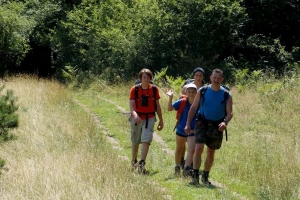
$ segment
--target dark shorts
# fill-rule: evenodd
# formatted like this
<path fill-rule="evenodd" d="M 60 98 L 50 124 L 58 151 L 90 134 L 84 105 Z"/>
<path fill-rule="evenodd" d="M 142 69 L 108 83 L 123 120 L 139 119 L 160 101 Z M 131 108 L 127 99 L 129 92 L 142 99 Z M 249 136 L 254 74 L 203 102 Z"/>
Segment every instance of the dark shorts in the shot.
<path fill-rule="evenodd" d="M 176 131 L 176 135 L 180 136 L 181 137 L 188 137 L 196 135 L 194 133 L 190 134 L 183 134 Z"/>
<path fill-rule="evenodd" d="M 202 124 L 202 126 L 196 125 L 195 130 L 195 142 L 198 143 L 202 143 L 206 144 L 209 148 L 214 149 L 220 149 L 220 148 L 222 144 L 223 137 L 223 133 L 222 131 L 218 131 L 218 127 L 214 125 L 207 125 L 205 128 Z"/>

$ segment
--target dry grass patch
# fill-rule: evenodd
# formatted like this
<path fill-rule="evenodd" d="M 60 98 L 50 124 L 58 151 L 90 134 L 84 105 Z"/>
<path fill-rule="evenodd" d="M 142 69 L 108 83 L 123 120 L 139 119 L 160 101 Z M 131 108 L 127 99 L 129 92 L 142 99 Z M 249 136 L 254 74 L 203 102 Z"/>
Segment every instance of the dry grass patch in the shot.
<path fill-rule="evenodd" d="M 72 101 L 72 97 L 65 87 L 53 81 L 45 80 L 41 80 L 34 77 L 20 77 L 8 79 L 7 88 L 12 89 L 18 98 L 20 122 L 20 127 L 14 132 L 18 139 L 2 145 L 0 149 L 0 156 L 7 161 L 6 170 L 0 176 L 0 191 L 2 199 L 133 199 L 138 197 L 140 199 L 164 199 L 163 192 L 157 189 L 157 187 L 149 183 L 144 179 L 131 173 L 125 173 L 128 169 L 128 163 L 118 158 L 117 154 L 107 143 L 103 138 L 101 131 L 96 125 L 92 118 L 80 108 Z"/>

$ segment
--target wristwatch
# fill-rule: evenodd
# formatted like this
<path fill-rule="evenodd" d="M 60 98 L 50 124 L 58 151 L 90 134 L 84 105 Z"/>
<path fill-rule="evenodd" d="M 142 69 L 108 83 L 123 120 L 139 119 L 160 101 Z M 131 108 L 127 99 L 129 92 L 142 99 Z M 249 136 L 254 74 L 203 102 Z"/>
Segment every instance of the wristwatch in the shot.
<path fill-rule="evenodd" d="M 224 121 L 227 127 L 228 123 L 228 122 L 225 118 Z"/>

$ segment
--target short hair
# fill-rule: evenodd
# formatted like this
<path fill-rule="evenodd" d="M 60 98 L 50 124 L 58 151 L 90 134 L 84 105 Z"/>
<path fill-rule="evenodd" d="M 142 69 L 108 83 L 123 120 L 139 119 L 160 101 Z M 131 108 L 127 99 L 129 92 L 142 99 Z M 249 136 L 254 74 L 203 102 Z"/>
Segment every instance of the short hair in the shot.
<path fill-rule="evenodd" d="M 142 76 L 144 72 L 145 73 L 150 77 L 150 80 L 152 80 L 153 76 L 152 72 L 148 69 L 144 68 L 139 72 L 138 78 L 139 77 L 140 80 L 142 80 Z"/>
<path fill-rule="evenodd" d="M 215 69 L 212 71 L 212 75 L 214 73 L 220 73 L 222 76 L 223 78 L 223 71 L 220 69 Z"/>

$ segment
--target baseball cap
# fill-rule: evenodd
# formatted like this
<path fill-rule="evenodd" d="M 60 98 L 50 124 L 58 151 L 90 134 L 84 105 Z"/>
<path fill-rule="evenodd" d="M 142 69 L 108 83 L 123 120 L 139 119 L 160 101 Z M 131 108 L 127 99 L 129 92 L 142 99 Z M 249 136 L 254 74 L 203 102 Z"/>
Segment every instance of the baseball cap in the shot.
<path fill-rule="evenodd" d="M 198 67 L 199 68 L 195 68 L 193 72 L 193 78 L 195 74 L 195 73 L 200 72 L 204 73 L 202 74 L 205 75 L 205 72 L 202 68 Z"/>

